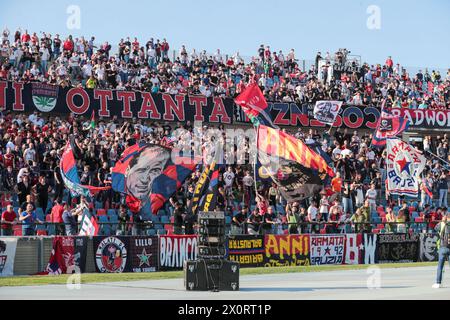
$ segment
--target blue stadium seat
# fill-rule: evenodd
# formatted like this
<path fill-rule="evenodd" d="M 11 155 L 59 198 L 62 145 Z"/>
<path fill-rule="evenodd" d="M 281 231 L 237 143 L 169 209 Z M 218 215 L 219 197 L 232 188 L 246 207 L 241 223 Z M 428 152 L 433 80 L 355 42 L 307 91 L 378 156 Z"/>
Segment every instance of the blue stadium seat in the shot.
<path fill-rule="evenodd" d="M 161 223 L 166 224 L 170 223 L 170 220 L 168 216 L 162 216 L 161 219 Z"/>
<path fill-rule="evenodd" d="M 47 228 L 47 233 L 49 236 L 52 235 L 56 235 L 56 226 L 52 224 L 53 225 L 47 225 L 46 230 Z"/>
<path fill-rule="evenodd" d="M 155 236 L 157 233 L 158 232 L 154 229 L 147 229 L 147 235 L 150 236 Z"/>
<path fill-rule="evenodd" d="M 95 209 L 102 209 L 103 207 L 103 203 L 101 202 L 95 201 Z"/>
<path fill-rule="evenodd" d="M 225 222 L 226 224 L 230 224 L 231 222 L 231 217 L 230 216 L 226 216 L 225 218 Z"/>
<path fill-rule="evenodd" d="M 109 220 L 111 223 L 115 223 L 116 224 L 111 224 L 110 226 L 113 233 L 115 233 L 117 229 L 118 216 L 115 214 L 109 216 Z"/>
<path fill-rule="evenodd" d="M 36 216 L 39 220 L 44 221 L 45 221 L 45 217 L 43 209 L 39 207 L 37 207 L 35 211 L 36 212 Z"/>
<path fill-rule="evenodd" d="M 160 235 L 166 235 L 167 234 L 167 230 L 163 229 L 159 229 L 158 231 L 157 229 L 157 234 Z"/>
<path fill-rule="evenodd" d="M 157 215 L 161 217 L 163 216 L 167 216 L 167 212 L 164 210 L 162 209 L 158 211 Z"/>
<path fill-rule="evenodd" d="M 154 214 L 151 218 L 151 219 L 153 223 L 157 223 L 161 222 L 161 220 L 159 216 L 155 215 Z"/>
<path fill-rule="evenodd" d="M 164 226 L 162 224 L 156 223 L 158 224 L 154 224 L 154 228 L 158 230 L 163 229 L 164 229 Z"/>
<path fill-rule="evenodd" d="M 108 216 L 117 215 L 117 211 L 114 209 L 109 209 L 108 208 L 107 213 Z"/>
<path fill-rule="evenodd" d="M 98 219 L 100 227 L 100 234 L 103 235 L 110 235 L 111 233 L 111 226 L 108 224 L 100 224 L 103 223 L 108 223 L 109 221 L 108 216 L 98 216 Z"/>

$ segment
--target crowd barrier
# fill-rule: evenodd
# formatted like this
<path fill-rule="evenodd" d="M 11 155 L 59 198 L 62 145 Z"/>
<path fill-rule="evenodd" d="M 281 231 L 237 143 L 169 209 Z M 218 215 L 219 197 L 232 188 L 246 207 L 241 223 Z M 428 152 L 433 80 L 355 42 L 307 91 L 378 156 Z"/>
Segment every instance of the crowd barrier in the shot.
<path fill-rule="evenodd" d="M 160 235 L 158 236 L 121 236 L 67 237 L 63 236 L 49 237 L 0 237 L 0 276 L 73 273 L 73 272 L 92 273 L 148 272 L 181 270 L 185 260 L 194 260 L 197 256 L 197 235 Z M 352 233 L 346 234 L 253 235 L 231 235 L 227 237 L 226 254 L 228 259 L 239 262 L 242 268 L 256 267 L 293 266 L 390 263 L 429 261 L 437 261 L 437 235 L 428 233 L 416 234 L 390 234 Z"/>

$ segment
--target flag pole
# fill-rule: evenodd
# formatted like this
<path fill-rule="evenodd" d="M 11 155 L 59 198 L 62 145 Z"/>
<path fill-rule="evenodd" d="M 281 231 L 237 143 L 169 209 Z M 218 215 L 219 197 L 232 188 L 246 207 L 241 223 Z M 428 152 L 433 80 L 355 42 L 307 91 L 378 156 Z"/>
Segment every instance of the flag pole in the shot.
<path fill-rule="evenodd" d="M 446 164 L 450 166 L 450 163 L 445 160 L 441 158 L 435 154 L 427 150 L 423 150 L 426 152 L 437 158 Z"/>
<path fill-rule="evenodd" d="M 259 134 L 258 136 L 259 130 L 259 125 L 254 127 L 256 135 L 256 150 L 255 154 L 253 167 L 254 175 L 255 192 L 256 196 L 259 196 L 257 185 L 256 172 L 257 163 L 258 159 L 258 154 L 259 138 Z"/>

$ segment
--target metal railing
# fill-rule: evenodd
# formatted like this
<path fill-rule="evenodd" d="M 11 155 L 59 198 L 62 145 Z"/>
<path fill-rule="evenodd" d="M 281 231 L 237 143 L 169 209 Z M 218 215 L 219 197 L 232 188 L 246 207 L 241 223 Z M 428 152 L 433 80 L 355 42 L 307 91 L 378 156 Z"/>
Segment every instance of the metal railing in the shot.
<path fill-rule="evenodd" d="M 290 234 L 309 234 L 314 233 L 318 234 L 355 233 L 374 233 L 376 229 L 379 231 L 375 233 L 425 233 L 434 232 L 432 225 L 435 225 L 441 221 L 436 221 L 412 222 L 328 222 L 324 221 L 314 222 L 285 223 L 281 222 L 267 223 L 254 223 L 244 222 L 238 225 L 233 222 L 226 224 L 227 234 L 286 234 L 285 229 Z M 174 223 L 167 223 L 147 221 L 143 222 L 98 222 L 99 230 L 99 235 L 148 235 L 150 230 L 155 230 L 154 234 L 167 234 L 166 226 L 172 226 L 171 231 L 180 234 L 184 234 L 186 229 L 185 225 L 179 226 L 177 231 Z M 31 226 L 27 229 L 32 229 L 34 235 L 39 234 L 39 231 L 46 231 L 47 235 L 66 235 L 65 225 L 70 225 L 76 234 L 81 227 L 81 222 L 76 225 L 65 223 L 46 222 L 29 224 L 20 222 L 16 222 L 10 229 L 13 235 L 18 226 Z M 198 224 L 193 224 L 192 229 L 195 233 L 198 228 Z M 6 223 L 0 223 L 0 227 L 3 234 L 3 226 Z M 383 225 L 381 229 L 376 227 Z M 163 233 L 159 230 L 165 230 Z"/>

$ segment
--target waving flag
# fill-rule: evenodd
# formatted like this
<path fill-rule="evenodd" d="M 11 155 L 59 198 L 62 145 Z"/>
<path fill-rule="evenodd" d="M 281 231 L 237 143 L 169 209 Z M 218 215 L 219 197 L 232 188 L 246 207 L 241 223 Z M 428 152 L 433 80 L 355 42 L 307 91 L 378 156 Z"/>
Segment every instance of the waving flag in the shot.
<path fill-rule="evenodd" d="M 210 211 L 214 211 L 217 205 L 217 198 L 219 177 L 221 166 L 216 163 L 211 165 L 211 176 L 209 182 L 208 188 L 207 188 L 205 193 L 201 199 L 198 207 L 198 211 L 202 211 L 206 212 Z"/>
<path fill-rule="evenodd" d="M 378 123 L 377 128 L 373 136 L 372 142 L 372 146 L 379 147 L 384 147 L 386 144 L 386 139 L 399 135 L 403 132 L 408 129 L 409 125 L 409 121 L 405 118 L 395 116 L 383 108 Z"/>
<path fill-rule="evenodd" d="M 122 159 L 117 162 L 112 172 L 112 186 L 113 190 L 128 195 L 131 204 L 133 202 L 136 209 L 143 208 L 149 201 L 152 214 L 157 214 L 158 211 L 164 204 L 182 185 L 185 180 L 192 172 L 200 161 L 197 159 L 192 159 L 187 157 L 175 156 L 175 163 L 172 159 L 173 155 L 178 154 L 177 150 L 169 148 L 165 146 L 153 144 L 140 144 L 131 147 L 124 151 Z"/>
<path fill-rule="evenodd" d="M 93 110 L 92 112 L 90 126 L 91 129 L 95 129 L 95 111 Z"/>
<path fill-rule="evenodd" d="M 190 206 L 190 211 L 194 214 L 198 213 L 198 208 L 200 204 L 201 200 L 206 192 L 209 185 L 209 182 L 211 179 L 212 174 L 216 165 L 216 161 L 213 161 L 210 166 L 205 166 L 205 167 L 196 184 L 194 192 Z"/>
<path fill-rule="evenodd" d="M 343 102 L 337 101 L 317 101 L 314 110 L 314 115 L 315 119 L 321 122 L 326 124 L 333 125 L 338 114 L 342 106 Z"/>
<path fill-rule="evenodd" d="M 420 175 L 424 169 L 426 161 L 426 159 L 422 153 L 410 145 L 397 138 L 387 138 L 387 168 L 388 190 L 390 194 L 403 195 L 416 197 L 418 194 L 418 186 Z"/>
<path fill-rule="evenodd" d="M 256 125 L 261 124 L 272 127 L 276 127 L 272 121 L 267 102 L 262 92 L 257 83 L 252 83 L 235 99 L 235 103 L 243 108 L 244 111 L 251 121 Z"/>
<path fill-rule="evenodd" d="M 83 212 L 83 213 L 79 235 L 82 236 L 97 236 L 99 231 L 99 225 L 98 225 L 96 217 L 87 209 L 86 208 Z"/>
<path fill-rule="evenodd" d="M 98 187 L 86 185 L 81 185 L 76 165 L 76 161 L 74 155 L 72 144 L 68 143 L 64 151 L 60 161 L 60 168 L 62 177 L 65 185 L 68 189 L 74 196 L 81 195 L 91 198 L 92 197 L 99 192 L 111 189 L 111 187 Z"/>
<path fill-rule="evenodd" d="M 335 176 L 333 170 L 322 157 L 311 150 L 306 144 L 284 132 L 261 125 L 258 130 L 258 156 L 261 162 L 267 169 L 272 179 L 279 187 L 281 193 L 286 200 L 291 201 L 298 201 L 308 197 L 321 190 L 326 180 L 330 177 Z"/>

